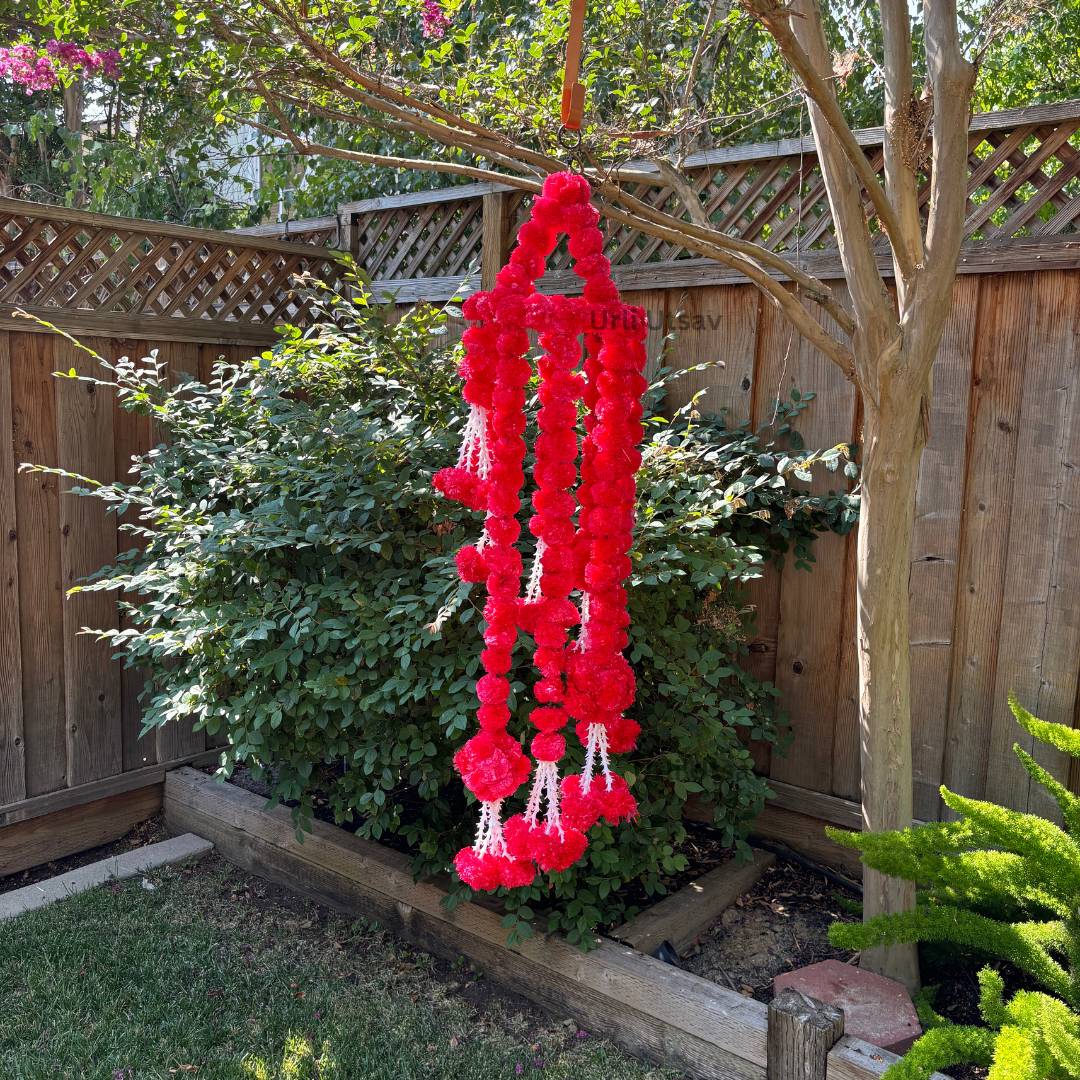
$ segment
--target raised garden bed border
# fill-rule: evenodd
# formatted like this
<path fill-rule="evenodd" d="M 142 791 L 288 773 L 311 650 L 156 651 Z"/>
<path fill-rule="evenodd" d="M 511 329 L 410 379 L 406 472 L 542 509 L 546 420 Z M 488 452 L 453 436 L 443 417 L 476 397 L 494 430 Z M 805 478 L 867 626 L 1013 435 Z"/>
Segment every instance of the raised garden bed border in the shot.
<path fill-rule="evenodd" d="M 786 1080 L 768 1065 L 769 1009 L 763 1004 L 603 937 L 595 950 L 584 953 L 557 936 L 537 937 L 510 947 L 499 913 L 470 902 L 449 910 L 444 906 L 445 891 L 433 883 L 413 881 L 407 856 L 317 820 L 309 833 L 299 839 L 290 811 L 282 807 L 266 809 L 265 799 L 187 767 L 167 774 L 165 789 L 166 826 L 173 832 L 192 832 L 213 842 L 219 854 L 247 870 L 343 912 L 373 918 L 406 941 L 445 958 L 468 957 L 495 982 L 559 1015 L 568 1015 L 643 1058 L 713 1080 Z M 827 1052 L 828 1080 L 875 1080 L 897 1057 L 858 1039 L 843 1036 Z"/>

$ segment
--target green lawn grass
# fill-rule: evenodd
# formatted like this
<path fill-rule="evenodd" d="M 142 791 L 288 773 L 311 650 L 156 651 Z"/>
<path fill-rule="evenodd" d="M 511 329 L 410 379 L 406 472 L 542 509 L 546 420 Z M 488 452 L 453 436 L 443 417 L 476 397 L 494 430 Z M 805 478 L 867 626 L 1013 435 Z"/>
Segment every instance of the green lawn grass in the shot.
<path fill-rule="evenodd" d="M 495 995 L 466 965 L 450 968 L 399 944 L 375 928 L 340 917 L 273 888 L 213 857 L 195 866 L 158 872 L 149 878 L 105 887 L 0 925 L 0 1079 L 9 1080 L 67 1077 L 112 1080 L 384 1080 L 483 1080 L 512 1076 L 574 1080 L 657 1080 L 675 1075 L 648 1067 L 605 1044 L 596 1034 L 540 1017 Z"/>

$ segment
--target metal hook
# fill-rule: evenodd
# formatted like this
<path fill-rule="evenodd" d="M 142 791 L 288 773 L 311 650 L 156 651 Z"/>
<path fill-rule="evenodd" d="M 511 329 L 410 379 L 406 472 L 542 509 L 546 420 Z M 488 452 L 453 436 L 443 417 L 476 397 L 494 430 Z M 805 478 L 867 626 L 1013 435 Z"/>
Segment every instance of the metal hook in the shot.
<path fill-rule="evenodd" d="M 585 175 L 585 164 L 583 132 L 579 129 L 572 129 L 565 126 L 560 126 L 557 137 L 558 142 L 560 147 L 567 152 L 571 170 L 581 176 Z"/>

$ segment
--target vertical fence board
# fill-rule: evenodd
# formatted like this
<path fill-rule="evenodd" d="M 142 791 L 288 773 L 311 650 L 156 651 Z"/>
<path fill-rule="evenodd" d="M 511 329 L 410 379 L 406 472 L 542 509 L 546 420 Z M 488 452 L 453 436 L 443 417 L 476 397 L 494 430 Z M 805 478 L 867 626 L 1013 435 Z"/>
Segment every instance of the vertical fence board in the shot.
<path fill-rule="evenodd" d="M 791 363 L 795 348 L 789 325 L 774 304 L 762 302 L 759 306 L 756 332 L 757 352 L 752 386 L 751 425 L 767 441 L 773 436 L 768 430 L 774 424 L 776 402 L 785 380 L 787 366 Z M 753 633 L 743 665 L 755 678 L 774 683 L 776 674 L 777 642 L 780 614 L 782 566 L 773 562 L 765 567 L 761 577 L 748 583 L 745 590 L 747 604 L 753 609 Z M 769 746 L 754 746 L 755 763 L 764 775 L 771 775 L 772 751 Z"/>
<path fill-rule="evenodd" d="M 124 771 L 155 764 L 157 760 L 156 739 L 154 733 L 142 734 L 142 714 L 140 699 L 145 683 L 145 675 L 139 670 L 122 664 L 120 674 L 120 709 Z M 113 396 L 113 440 L 114 474 L 118 482 L 133 482 L 135 478 L 131 471 L 133 457 L 146 452 L 153 446 L 150 417 L 126 411 Z M 121 553 L 145 546 L 142 538 L 126 530 L 122 525 L 139 525 L 139 512 L 132 507 L 119 519 L 116 538 L 117 551 Z M 126 355 L 137 361 L 147 355 L 150 347 L 146 341 L 126 340 L 107 343 L 108 355 L 112 361 Z M 125 615 L 120 614 L 121 629 L 130 625 Z M 137 600 L 133 594 L 125 594 L 123 600 L 130 602 Z"/>
<path fill-rule="evenodd" d="M 67 786 L 67 744 L 65 730 L 63 608 L 59 521 L 59 481 L 55 475 L 21 472 L 15 476 L 15 501 L 18 524 L 18 573 L 26 779 L 26 795 L 32 798 Z M 14 333 L 10 335 L 12 410 L 16 465 L 27 462 L 53 468 L 58 465 L 53 350 L 55 339 L 40 333 Z"/>
<path fill-rule="evenodd" d="M 947 321 L 935 363 L 929 439 L 922 458 L 917 488 L 910 584 L 914 802 L 915 816 L 922 820 L 938 820 L 941 806 L 938 790 L 941 782 L 948 711 L 948 691 L 953 641 L 955 603 L 973 353 L 978 315 L 979 281 L 975 278 L 960 278 L 954 287 L 954 308 Z"/>
<path fill-rule="evenodd" d="M 15 460 L 13 436 L 10 335 L 0 329 L 0 805 L 18 801 L 26 797 L 25 755 L 23 707 L 18 562 L 18 527 L 15 496 Z"/>
<path fill-rule="evenodd" d="M 186 720 L 170 723 L 157 729 L 157 757 L 160 762 L 169 761 L 199 753 L 206 749 L 205 732 L 192 730 L 191 721 Z M 160 347 L 159 356 L 168 363 L 169 378 L 171 385 L 181 385 L 189 377 L 199 378 L 200 371 L 199 346 L 185 343 L 165 343 Z M 160 432 L 155 437 L 160 439 Z"/>
<path fill-rule="evenodd" d="M 974 397 L 971 411 L 954 644 L 952 660 L 949 714 L 943 781 L 960 794 L 981 795 L 984 791 L 989 758 L 988 719 L 993 713 L 997 648 L 1012 507 L 1014 471 L 1023 376 L 1028 352 L 1034 280 L 1030 275 L 1006 274 L 986 278 L 980 285 L 983 291 L 973 370 Z"/>
<path fill-rule="evenodd" d="M 839 662 L 837 676 L 836 708 L 833 726 L 832 771 L 832 795 L 860 801 L 861 761 L 858 680 L 858 664 L 856 594 L 857 531 L 853 530 L 846 538 L 844 549 L 843 598 Z"/>
<path fill-rule="evenodd" d="M 1030 317 L 1031 335 L 1017 434 L 1015 477 L 997 653 L 996 686 L 982 739 L 988 744 L 989 764 L 985 794 L 986 798 L 1056 815 L 1056 805 L 1039 784 L 1029 789 L 1029 777 L 1010 749 L 1017 742 L 1032 753 L 1033 739 L 1017 727 L 1005 702 L 1008 691 L 1015 691 L 1021 703 L 1043 719 L 1070 723 L 1077 690 L 1077 666 L 1080 655 L 1080 605 L 1076 600 L 1080 577 L 1080 507 L 1075 467 L 1080 438 L 1077 313 L 1080 303 L 1079 277 L 1050 272 L 1041 276 Z M 1068 757 L 1037 744 L 1042 763 L 1063 782 L 1068 778 Z"/>
<path fill-rule="evenodd" d="M 228 346 L 204 345 L 200 347 L 198 365 L 199 381 L 210 386 L 213 376 L 213 367 L 221 360 L 231 364 L 242 365 L 256 352 L 252 348 L 241 346 Z M 228 732 L 223 730 L 212 735 L 208 732 L 204 732 L 205 745 L 208 750 L 228 745 Z"/>
<path fill-rule="evenodd" d="M 833 780 L 833 749 L 841 650 L 843 642 L 847 537 L 824 533 L 814 544 L 815 564 L 811 573 L 798 569 L 790 556 L 783 568 L 775 681 L 792 724 L 793 741 L 785 756 L 772 755 L 772 779 L 831 793 Z M 793 344 L 793 363 L 786 364 L 779 395 L 788 399 L 792 388 L 817 395 L 796 425 L 808 448 L 820 448 L 852 440 L 855 415 L 855 391 L 834 363 L 803 340 Z M 841 486 L 843 477 L 821 470 L 808 489 L 819 493 Z"/>
<path fill-rule="evenodd" d="M 714 415 L 725 414 L 731 427 L 745 423 L 751 415 L 758 305 L 757 290 L 751 286 L 708 286 L 687 290 L 675 299 L 668 318 L 672 339 L 668 356 L 668 366 L 674 369 L 684 369 L 703 363 L 721 362 L 724 366 L 689 372 L 671 385 L 668 405 L 672 411 L 684 405 L 700 391 L 706 391 L 698 404 L 700 413 Z"/>
<path fill-rule="evenodd" d="M 668 319 L 667 309 L 669 293 L 666 289 L 628 291 L 622 295 L 626 303 L 639 306 L 645 310 L 648 322 L 648 335 L 646 340 L 647 360 L 645 372 L 646 377 L 651 380 L 665 363 L 670 367 L 670 359 L 665 355 L 666 347 L 670 345 L 666 338 L 668 331 L 667 323 Z"/>
<path fill-rule="evenodd" d="M 842 602 L 835 710 L 833 722 L 831 794 L 856 801 L 861 799 L 861 734 L 859 713 L 856 584 L 858 533 L 854 529 L 844 538 L 843 557 Z M 822 473 L 823 486 L 850 489 L 852 485 L 840 472 L 832 474 Z M 859 440 L 862 420 L 860 403 L 856 394 L 850 440 L 854 444 Z M 833 290 L 840 301 L 850 308 L 850 299 L 845 282 L 834 283 Z"/>
<path fill-rule="evenodd" d="M 123 768 L 119 667 L 111 659 L 113 648 L 81 630 L 112 630 L 119 625 L 114 595 L 102 592 L 69 593 L 88 576 L 116 559 L 116 521 L 96 499 L 70 494 L 73 487 L 85 486 L 79 482 L 61 478 L 60 512 L 61 562 L 64 589 L 63 622 L 66 727 L 69 787 L 119 773 Z M 91 382 L 61 377 L 55 389 L 59 467 L 105 484 L 114 480 L 112 392 Z M 75 371 L 81 376 L 99 377 L 102 373 L 96 360 L 64 339 L 54 341 L 54 362 L 59 372 Z M 90 339 L 86 344 L 98 351 L 108 350 L 109 343 Z"/>

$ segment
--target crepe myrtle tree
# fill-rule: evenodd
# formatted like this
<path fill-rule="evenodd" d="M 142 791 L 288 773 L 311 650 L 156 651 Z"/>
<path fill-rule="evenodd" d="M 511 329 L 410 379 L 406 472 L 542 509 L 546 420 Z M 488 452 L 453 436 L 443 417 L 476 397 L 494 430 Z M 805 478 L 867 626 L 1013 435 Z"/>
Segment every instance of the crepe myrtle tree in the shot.
<path fill-rule="evenodd" d="M 914 13 L 907 0 L 880 0 L 876 6 L 824 0 L 743 0 L 742 11 L 722 2 L 653 5 L 653 0 L 594 4 L 587 30 L 585 75 L 591 100 L 581 159 L 605 217 L 741 272 L 855 385 L 862 399 L 862 503 L 857 562 L 857 628 L 864 828 L 873 832 L 907 826 L 912 820 L 912 780 L 908 589 L 916 480 L 929 417 L 933 363 L 950 305 L 965 217 L 969 115 L 980 54 L 1016 13 L 995 2 L 968 4 L 958 18 L 956 0 L 923 0 Z M 135 40 L 160 39 L 204 85 L 223 122 L 245 121 L 301 158 L 336 159 L 359 166 L 451 174 L 537 193 L 546 174 L 568 167 L 557 137 L 559 76 L 568 5 L 564 1 L 478 0 L 467 9 L 451 1 L 434 31 L 432 5 L 403 0 L 376 8 L 366 0 L 185 0 L 170 27 L 139 22 L 139 5 L 121 5 L 119 20 Z M 844 297 L 781 255 L 716 228 L 682 165 L 688 150 L 708 144 L 725 83 L 761 58 L 740 60 L 728 47 L 736 31 L 770 58 L 782 57 L 788 68 L 787 91 L 805 104 L 829 200 L 847 288 Z M 866 117 L 865 94 L 856 110 L 845 81 L 855 68 L 877 83 L 885 132 L 883 180 L 879 178 L 852 132 Z M 865 917 L 901 912 L 914 905 L 913 885 L 866 868 Z M 896 944 L 863 953 L 863 964 L 915 986 L 919 978 L 914 945 Z M 876 239 L 888 242 L 895 287 L 887 288 L 874 251 Z M 669 192 L 662 204 L 642 197 L 642 184 Z M 928 174 L 929 206 L 920 214 L 920 175 Z M 834 46 L 858 40 L 842 55 Z"/>

